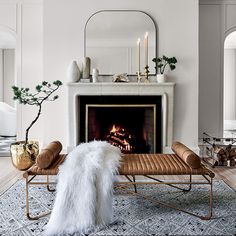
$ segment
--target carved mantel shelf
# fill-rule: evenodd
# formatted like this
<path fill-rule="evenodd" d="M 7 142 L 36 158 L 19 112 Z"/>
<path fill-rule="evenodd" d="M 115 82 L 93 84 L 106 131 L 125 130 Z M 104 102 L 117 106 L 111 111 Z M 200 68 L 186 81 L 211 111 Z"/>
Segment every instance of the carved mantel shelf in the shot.
<path fill-rule="evenodd" d="M 78 121 L 78 96 L 92 96 L 115 95 L 121 96 L 125 95 L 132 96 L 162 96 L 162 147 L 164 153 L 168 151 L 172 143 L 173 131 L 173 121 L 174 99 L 174 91 L 175 83 L 121 83 L 103 82 L 98 83 L 67 83 L 68 95 L 68 151 L 69 151 L 78 144 Z"/>
<path fill-rule="evenodd" d="M 119 83 L 103 82 L 101 83 L 67 83 L 69 91 L 73 93 L 74 91 L 78 93 L 79 91 L 80 95 L 161 95 L 166 92 L 169 93 L 173 93 L 173 88 L 174 90 L 175 83 Z"/>

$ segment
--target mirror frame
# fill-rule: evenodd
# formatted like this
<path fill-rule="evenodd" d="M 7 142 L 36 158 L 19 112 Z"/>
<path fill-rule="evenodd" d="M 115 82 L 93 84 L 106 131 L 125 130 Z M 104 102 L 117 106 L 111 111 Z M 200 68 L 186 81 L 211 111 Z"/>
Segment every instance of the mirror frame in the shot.
<path fill-rule="evenodd" d="M 158 57 L 157 43 L 158 39 L 158 29 L 157 25 L 155 21 L 152 17 L 152 16 L 145 12 L 140 10 L 99 10 L 91 15 L 87 20 L 85 24 L 84 31 L 84 57 L 86 57 L 86 40 L 87 36 L 86 32 L 87 26 L 90 20 L 94 15 L 104 12 L 133 12 L 142 13 L 146 15 L 146 16 L 150 18 L 154 25 L 155 29 L 155 57 Z M 149 74 L 150 76 L 153 75 L 157 75 L 157 69 L 155 69 L 155 74 Z M 105 76 L 109 76 L 109 74 L 101 74 L 99 75 Z M 135 76 L 134 74 L 130 76 Z"/>

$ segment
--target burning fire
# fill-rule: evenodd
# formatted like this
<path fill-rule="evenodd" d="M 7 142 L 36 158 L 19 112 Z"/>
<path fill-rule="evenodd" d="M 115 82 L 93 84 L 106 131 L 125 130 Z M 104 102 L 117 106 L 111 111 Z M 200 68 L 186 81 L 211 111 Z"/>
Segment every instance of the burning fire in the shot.
<path fill-rule="evenodd" d="M 121 151 L 129 153 L 132 152 L 133 146 L 132 148 L 131 142 L 132 144 L 132 135 L 128 133 L 125 129 L 119 126 L 117 126 L 114 124 L 109 132 L 109 133 L 106 138 L 107 141 L 113 145 L 118 147 L 122 150 Z"/>

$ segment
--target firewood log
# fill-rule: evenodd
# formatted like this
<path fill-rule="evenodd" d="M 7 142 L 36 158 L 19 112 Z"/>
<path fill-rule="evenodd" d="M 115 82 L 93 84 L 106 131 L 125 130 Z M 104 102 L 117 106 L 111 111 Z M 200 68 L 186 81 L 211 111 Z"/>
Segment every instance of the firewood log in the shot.
<path fill-rule="evenodd" d="M 229 153 L 229 157 L 232 157 L 230 158 L 235 157 L 236 157 L 236 148 L 232 148 Z"/>
<path fill-rule="evenodd" d="M 225 153 L 225 152 L 224 148 L 214 145 L 216 146 L 213 147 L 214 153 L 221 155 Z"/>
<path fill-rule="evenodd" d="M 230 162 L 230 166 L 235 166 L 236 164 L 236 163 L 235 159 L 231 159 Z"/>

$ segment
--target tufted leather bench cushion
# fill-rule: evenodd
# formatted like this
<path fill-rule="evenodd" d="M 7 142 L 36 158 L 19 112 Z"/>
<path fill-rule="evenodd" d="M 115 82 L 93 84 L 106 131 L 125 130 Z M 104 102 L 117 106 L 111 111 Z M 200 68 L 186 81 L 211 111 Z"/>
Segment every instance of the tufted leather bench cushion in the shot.
<path fill-rule="evenodd" d="M 187 147 L 183 144 L 179 142 L 174 142 L 172 145 L 172 149 L 174 153 L 178 155 L 185 163 L 191 167 L 191 168 L 196 169 L 201 167 L 201 162 L 200 157 Z"/>
<path fill-rule="evenodd" d="M 214 173 L 202 165 L 197 169 L 193 169 L 188 166 L 182 159 L 175 154 L 127 154 L 123 156 L 119 170 L 119 175 L 191 175 L 189 174 L 196 175 L 207 175 L 213 178 L 214 177 Z M 24 177 L 31 175 L 57 175 L 59 170 L 59 166 L 65 161 L 66 155 L 59 155 L 54 163 L 47 169 L 43 169 L 39 168 L 37 164 L 35 164 L 24 173 Z"/>
<path fill-rule="evenodd" d="M 214 178 L 214 173 L 202 165 L 201 164 L 200 168 L 194 169 L 190 168 L 189 165 L 184 162 L 178 155 L 174 154 L 126 154 L 122 159 L 121 165 L 119 169 L 119 174 L 122 175 L 191 175 L 189 174 L 196 175 L 208 175 Z"/>
<path fill-rule="evenodd" d="M 53 141 L 44 149 L 41 152 L 37 157 L 36 159 L 36 163 L 39 168 L 44 169 L 48 168 L 52 163 L 54 163 L 62 149 L 62 144 L 58 141 Z"/>
<path fill-rule="evenodd" d="M 26 171 L 24 172 L 23 177 L 26 177 L 32 175 L 57 175 L 59 170 L 59 166 L 63 163 L 67 155 L 65 154 L 59 154 L 56 159 L 50 166 L 50 168 L 44 169 L 40 168 L 37 164 L 35 164 Z"/>

